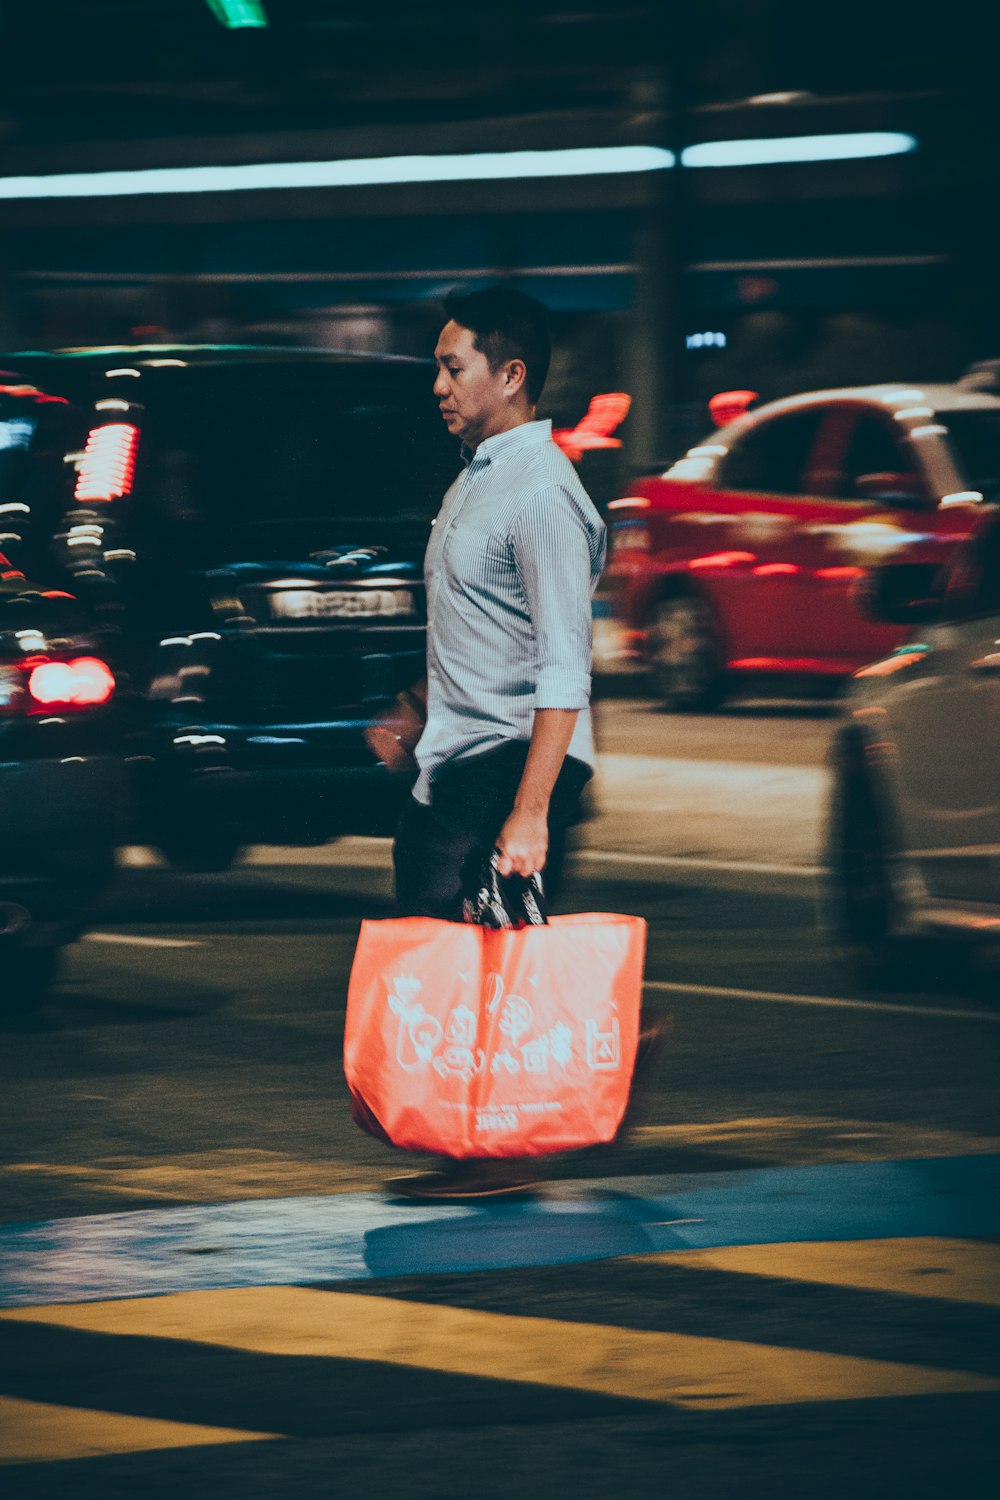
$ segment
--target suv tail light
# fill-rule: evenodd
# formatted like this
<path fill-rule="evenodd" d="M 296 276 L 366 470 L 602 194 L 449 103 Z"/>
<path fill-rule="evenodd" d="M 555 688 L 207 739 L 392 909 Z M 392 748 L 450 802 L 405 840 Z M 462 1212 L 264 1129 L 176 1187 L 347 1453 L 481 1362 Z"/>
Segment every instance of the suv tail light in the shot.
<path fill-rule="evenodd" d="M 108 502 L 125 497 L 131 492 L 139 437 L 138 427 L 130 423 L 116 422 L 95 427 L 89 433 L 75 488 L 75 499 L 79 502 Z"/>
<path fill-rule="evenodd" d="M 80 657 L 62 661 L 45 660 L 34 657 L 21 662 L 0 667 L 0 714 L 31 715 L 48 712 L 65 712 L 101 706 L 112 699 L 116 685 L 114 674 L 104 661 L 96 657 Z"/>

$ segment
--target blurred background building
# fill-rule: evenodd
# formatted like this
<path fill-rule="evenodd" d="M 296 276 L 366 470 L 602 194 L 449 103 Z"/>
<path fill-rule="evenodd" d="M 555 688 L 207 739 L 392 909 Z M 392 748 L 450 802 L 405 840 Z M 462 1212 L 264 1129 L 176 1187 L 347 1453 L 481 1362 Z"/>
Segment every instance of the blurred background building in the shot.
<path fill-rule="evenodd" d="M 707 426 L 705 404 L 715 390 L 748 387 L 766 398 L 815 387 L 891 379 L 949 379 L 1000 351 L 1000 313 L 992 238 L 999 142 L 988 55 L 972 8 L 846 2 L 822 11 L 786 0 L 520 0 L 459 10 L 407 0 L 0 0 L 0 346 L 9 349 L 130 340 L 255 340 L 427 354 L 439 319 L 437 300 L 451 288 L 506 278 L 543 298 L 554 311 L 559 346 L 545 412 L 571 427 L 601 391 L 629 391 L 628 457 L 637 466 L 668 458 Z M 350 185 L 124 192 L 89 174 L 172 168 L 383 162 L 387 159 L 633 147 L 658 147 L 670 169 L 487 179 L 480 164 L 450 181 L 356 181 Z"/>

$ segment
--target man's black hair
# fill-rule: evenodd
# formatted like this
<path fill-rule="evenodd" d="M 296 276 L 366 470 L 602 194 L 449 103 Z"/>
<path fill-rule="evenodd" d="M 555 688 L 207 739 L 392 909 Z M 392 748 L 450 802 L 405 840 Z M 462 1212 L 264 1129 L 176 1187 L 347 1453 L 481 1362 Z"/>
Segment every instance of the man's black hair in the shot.
<path fill-rule="evenodd" d="M 525 388 L 531 405 L 537 404 L 547 376 L 551 355 L 551 340 L 548 310 L 541 302 L 510 286 L 496 285 L 468 293 L 451 293 L 443 302 L 448 318 L 473 332 L 476 347 L 485 355 L 494 373 L 505 361 L 517 358 L 523 361 L 526 371 Z"/>

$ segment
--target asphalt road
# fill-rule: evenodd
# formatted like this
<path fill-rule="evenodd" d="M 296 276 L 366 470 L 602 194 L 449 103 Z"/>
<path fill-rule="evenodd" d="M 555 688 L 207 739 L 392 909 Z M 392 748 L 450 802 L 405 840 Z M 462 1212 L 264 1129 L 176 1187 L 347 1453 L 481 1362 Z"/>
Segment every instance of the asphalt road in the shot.
<path fill-rule="evenodd" d="M 1 1038 L 0 1421 L 4 1493 L 19 1496 L 453 1496 L 912 1496 L 994 1494 L 1000 1317 L 997 1070 L 1000 1016 L 989 971 L 970 987 L 884 997 L 857 987 L 817 927 L 818 796 L 832 721 L 821 710 L 676 721 L 628 700 L 602 709 L 606 799 L 565 886 L 566 909 L 633 911 L 650 922 L 646 1004 L 674 1023 L 618 1144 L 555 1161 L 536 1199 L 475 1209 L 401 1206 L 385 1186 L 408 1163 L 353 1127 L 339 1065 L 347 977 L 360 917 L 390 913 L 385 847 L 362 843 L 269 865 L 267 853 L 222 877 L 187 877 L 131 862 L 38 1018 Z M 734 805 L 710 835 L 698 834 L 699 767 L 718 766 L 718 802 Z M 786 821 L 753 824 L 775 767 L 786 771 Z M 639 761 L 645 810 L 618 816 Z M 761 777 L 743 819 L 738 767 Z"/>

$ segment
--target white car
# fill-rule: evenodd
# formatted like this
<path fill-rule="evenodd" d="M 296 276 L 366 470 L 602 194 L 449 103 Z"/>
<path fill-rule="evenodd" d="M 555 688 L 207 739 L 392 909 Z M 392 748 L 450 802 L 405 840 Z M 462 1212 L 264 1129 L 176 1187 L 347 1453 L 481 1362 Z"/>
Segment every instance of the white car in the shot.
<path fill-rule="evenodd" d="M 1000 939 L 1000 512 L 991 506 L 944 576 L 935 579 L 926 564 L 888 564 L 874 574 L 870 606 L 880 619 L 919 626 L 903 646 L 855 674 L 847 692 L 847 716 L 835 744 L 835 788 L 831 811 L 828 848 L 834 918 L 839 932 L 871 978 L 903 984 L 949 973 L 973 944 Z"/>

